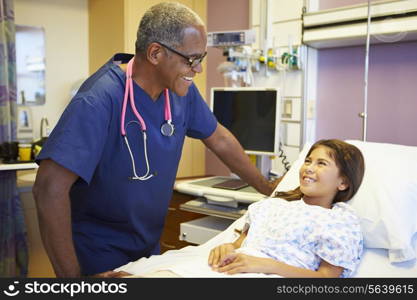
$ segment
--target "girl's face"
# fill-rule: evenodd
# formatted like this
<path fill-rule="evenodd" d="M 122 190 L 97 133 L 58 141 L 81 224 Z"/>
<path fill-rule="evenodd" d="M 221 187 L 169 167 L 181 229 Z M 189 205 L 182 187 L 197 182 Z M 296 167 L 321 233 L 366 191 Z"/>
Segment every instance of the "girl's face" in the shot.
<path fill-rule="evenodd" d="M 339 173 L 339 169 L 333 159 L 328 153 L 333 150 L 324 146 L 319 146 L 311 152 L 300 169 L 299 175 L 300 181 L 300 188 L 304 196 L 303 200 L 309 204 L 322 206 L 326 208 L 330 208 L 334 197 L 338 191 L 344 190 L 348 187 Z"/>

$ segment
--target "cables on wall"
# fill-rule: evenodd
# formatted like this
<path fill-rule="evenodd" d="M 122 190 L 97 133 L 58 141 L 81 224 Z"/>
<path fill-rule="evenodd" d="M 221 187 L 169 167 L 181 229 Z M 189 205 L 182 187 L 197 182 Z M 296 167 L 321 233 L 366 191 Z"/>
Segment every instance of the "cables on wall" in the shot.
<path fill-rule="evenodd" d="M 278 157 L 281 158 L 281 161 L 287 173 L 287 170 L 288 172 L 291 166 L 287 159 L 287 158 L 282 148 L 282 144 L 283 143 L 279 142 L 279 153 Z"/>

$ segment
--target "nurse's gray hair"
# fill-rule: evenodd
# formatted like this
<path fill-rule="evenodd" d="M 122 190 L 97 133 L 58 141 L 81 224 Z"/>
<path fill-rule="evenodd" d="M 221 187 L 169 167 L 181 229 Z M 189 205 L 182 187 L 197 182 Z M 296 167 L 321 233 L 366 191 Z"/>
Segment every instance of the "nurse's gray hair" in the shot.
<path fill-rule="evenodd" d="M 181 45 L 184 37 L 184 29 L 191 26 L 200 25 L 204 25 L 204 24 L 200 17 L 188 7 L 179 3 L 165 2 L 153 6 L 148 10 L 147 10 L 142 18 L 137 32 L 136 49 L 136 53 L 144 53 L 152 42 L 160 42 L 175 48 Z"/>

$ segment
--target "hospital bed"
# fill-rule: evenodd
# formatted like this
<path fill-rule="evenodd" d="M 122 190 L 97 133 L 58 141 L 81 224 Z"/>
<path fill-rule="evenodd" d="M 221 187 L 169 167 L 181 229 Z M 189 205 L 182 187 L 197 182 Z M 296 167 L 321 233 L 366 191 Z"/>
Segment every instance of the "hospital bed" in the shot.
<path fill-rule="evenodd" d="M 382 143 L 374 143 L 351 140 L 346 141 L 359 147 L 365 158 L 366 170 L 362 184 L 357 194 L 349 203 L 356 211 L 360 217 L 365 246 L 361 262 L 353 277 L 417 277 L 417 147 L 406 146 Z M 134 261 L 115 269 L 117 271 L 125 271 L 137 277 L 273 277 L 280 276 L 255 273 L 249 273 L 232 275 L 222 274 L 211 270 L 207 263 L 208 254 L 212 248 L 220 244 L 234 241 L 238 235 L 235 229 L 241 229 L 245 218 L 241 217 L 232 223 L 227 229 L 201 245 L 197 246 L 188 246 L 178 250 L 170 250 L 161 255 L 156 255 Z M 289 190 L 298 186 L 298 171 L 311 144 L 306 144 L 298 158 L 275 190 Z"/>

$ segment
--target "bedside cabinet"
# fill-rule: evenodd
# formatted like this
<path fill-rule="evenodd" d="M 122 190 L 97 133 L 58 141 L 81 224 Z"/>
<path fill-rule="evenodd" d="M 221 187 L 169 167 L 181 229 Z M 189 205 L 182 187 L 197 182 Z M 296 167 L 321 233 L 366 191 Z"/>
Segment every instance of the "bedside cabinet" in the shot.
<path fill-rule="evenodd" d="M 200 218 L 205 216 L 205 215 L 197 213 L 180 210 L 180 205 L 186 202 L 196 198 L 196 196 L 184 194 L 174 191 L 168 210 L 163 231 L 160 241 L 161 254 L 168 250 L 179 249 L 193 244 L 183 241 L 179 240 L 180 232 L 180 223 L 186 222 Z"/>

